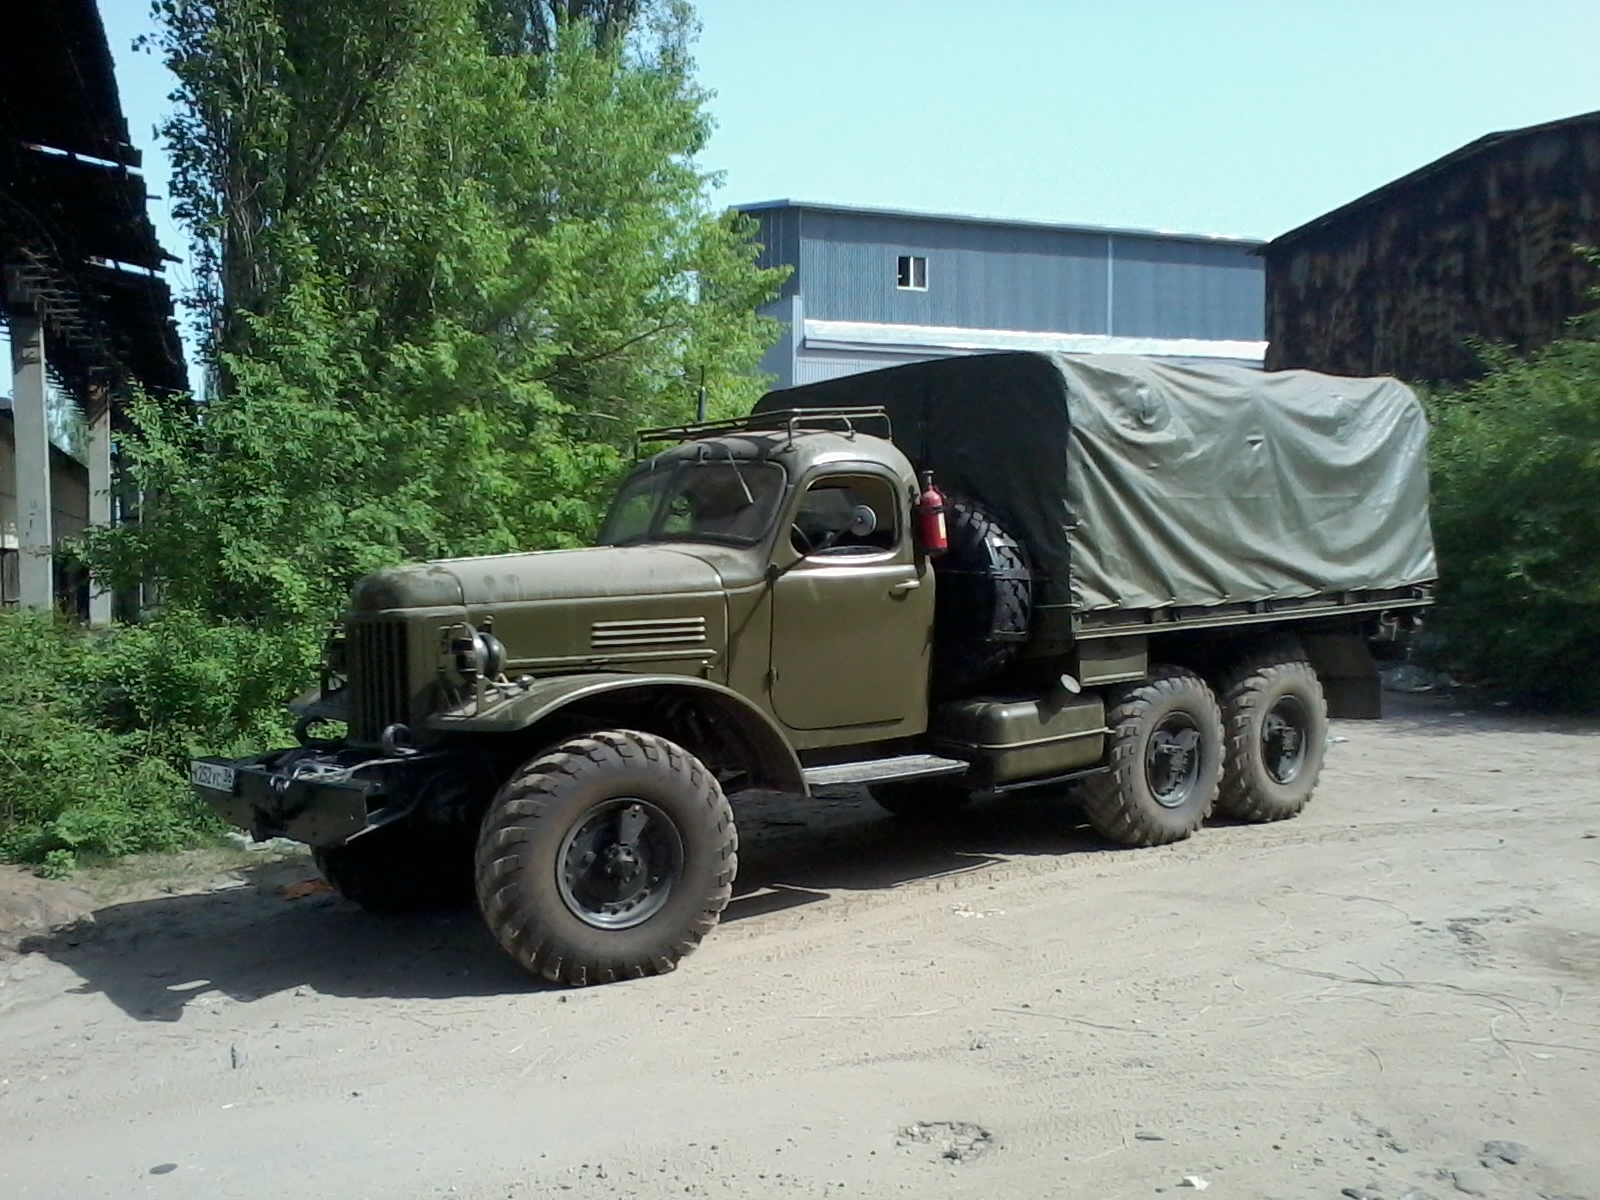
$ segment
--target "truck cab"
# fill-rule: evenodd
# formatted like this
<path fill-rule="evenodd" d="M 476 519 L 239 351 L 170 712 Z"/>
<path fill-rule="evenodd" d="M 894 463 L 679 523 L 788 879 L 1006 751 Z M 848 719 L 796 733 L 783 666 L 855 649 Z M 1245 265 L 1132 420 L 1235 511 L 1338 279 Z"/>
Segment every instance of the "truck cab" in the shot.
<path fill-rule="evenodd" d="M 892 441 L 857 427 L 872 421 L 861 413 L 839 420 L 798 413 L 779 430 L 703 436 L 650 459 L 624 481 L 599 537 L 602 546 L 663 546 L 704 559 L 719 575 L 726 604 L 727 649 L 711 665 L 711 676 L 759 706 L 785 733 L 796 750 L 917 736 L 926 730 L 934 588 L 928 560 L 916 543 L 912 515 L 918 485 L 910 463 Z"/>

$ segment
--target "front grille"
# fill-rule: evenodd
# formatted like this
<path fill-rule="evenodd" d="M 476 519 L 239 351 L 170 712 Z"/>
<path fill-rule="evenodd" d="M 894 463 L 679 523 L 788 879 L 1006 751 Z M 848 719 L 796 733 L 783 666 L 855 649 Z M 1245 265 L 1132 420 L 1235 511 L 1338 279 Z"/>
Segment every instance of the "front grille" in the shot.
<path fill-rule="evenodd" d="M 385 726 L 408 720 L 408 682 L 407 627 L 400 621 L 351 622 L 347 629 L 348 685 L 350 690 L 349 731 L 351 740 L 360 743 L 377 743 Z"/>

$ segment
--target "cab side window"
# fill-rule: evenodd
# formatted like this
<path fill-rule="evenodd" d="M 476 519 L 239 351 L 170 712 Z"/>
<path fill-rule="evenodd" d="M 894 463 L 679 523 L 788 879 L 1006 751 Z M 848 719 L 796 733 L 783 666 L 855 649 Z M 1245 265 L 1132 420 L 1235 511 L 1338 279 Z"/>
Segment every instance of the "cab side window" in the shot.
<path fill-rule="evenodd" d="M 841 557 L 891 553 L 899 542 L 897 493 L 890 481 L 874 476 L 835 476 L 817 480 L 807 489 L 797 508 L 791 530 L 791 542 L 797 553 L 809 557 Z"/>

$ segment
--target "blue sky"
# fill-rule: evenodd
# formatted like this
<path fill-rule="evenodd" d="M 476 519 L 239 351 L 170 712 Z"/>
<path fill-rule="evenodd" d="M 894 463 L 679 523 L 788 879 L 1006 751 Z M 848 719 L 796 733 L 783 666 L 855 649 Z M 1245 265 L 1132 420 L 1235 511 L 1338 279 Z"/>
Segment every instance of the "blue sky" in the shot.
<path fill-rule="evenodd" d="M 983 4 L 935 0 L 700 0 L 699 72 L 718 126 L 702 162 L 726 175 L 720 203 L 782 198 L 1261 237 L 1279 234 L 1480 135 L 1600 108 L 1600 4 L 1590 0 L 1325 0 L 1320 4 L 1283 0 L 990 0 Z M 165 163 L 151 136 L 171 82 L 151 56 L 130 51 L 130 40 L 150 27 L 147 0 L 101 0 L 134 139 L 146 149 L 151 191 L 165 196 Z M 183 247 L 163 203 L 155 205 L 159 233 L 172 251 Z"/>

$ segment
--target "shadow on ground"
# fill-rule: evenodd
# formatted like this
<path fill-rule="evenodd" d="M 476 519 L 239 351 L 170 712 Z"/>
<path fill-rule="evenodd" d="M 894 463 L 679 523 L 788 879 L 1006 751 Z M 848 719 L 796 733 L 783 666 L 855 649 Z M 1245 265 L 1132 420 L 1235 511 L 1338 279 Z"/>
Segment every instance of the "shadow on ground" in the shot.
<path fill-rule="evenodd" d="M 1080 815 L 1062 793 L 1020 795 L 976 803 L 957 815 L 929 823 L 887 817 L 859 791 L 840 789 L 803 801 L 777 797 L 748 804 L 738 815 L 741 833 L 740 872 L 724 922 L 747 919 L 827 899 L 839 892 L 883 889 L 912 881 L 970 872 L 1009 859 L 1106 850 L 1107 845 L 1082 826 Z"/>
<path fill-rule="evenodd" d="M 315 873 L 306 858 L 250 866 L 222 890 L 160 897 L 107 906 L 81 924 L 23 941 L 21 949 L 59 962 L 81 977 L 80 993 L 101 993 L 137 1020 L 178 1021 L 191 998 L 214 991 L 244 1003 L 300 986 L 339 997 L 450 998 L 518 993 L 541 987 L 497 947 L 472 908 L 394 917 L 376 917 L 325 891 L 286 898 Z M 861 793 L 836 792 L 805 800 L 764 797 L 739 806 L 740 875 L 724 921 L 754 919 L 802 904 L 825 902 L 836 893 L 883 888 L 913 880 L 974 870 L 1007 858 L 1101 850 L 1061 797 L 995 800 L 934 826 L 886 817 Z"/>

